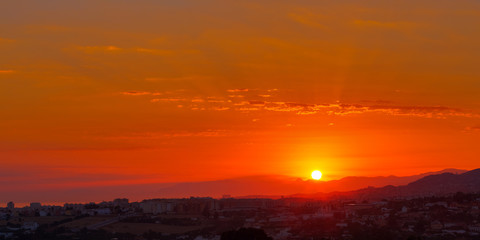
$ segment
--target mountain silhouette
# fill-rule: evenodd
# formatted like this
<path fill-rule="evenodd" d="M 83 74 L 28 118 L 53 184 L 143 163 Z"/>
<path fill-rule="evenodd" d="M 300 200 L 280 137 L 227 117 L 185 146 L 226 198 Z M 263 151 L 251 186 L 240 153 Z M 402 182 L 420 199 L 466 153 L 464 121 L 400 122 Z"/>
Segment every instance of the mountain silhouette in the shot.
<path fill-rule="evenodd" d="M 231 179 L 202 182 L 190 182 L 173 184 L 167 187 L 160 188 L 157 193 L 161 196 L 170 197 L 185 195 L 185 192 L 191 196 L 205 196 L 220 197 L 225 194 L 235 197 L 267 197 L 274 198 L 288 195 L 339 192 L 346 192 L 369 187 L 399 186 L 408 184 L 427 176 L 444 173 L 453 174 L 457 174 L 466 172 L 466 170 L 452 169 L 446 169 L 441 171 L 425 173 L 411 176 L 404 176 L 400 177 L 396 176 L 362 177 L 346 177 L 338 180 L 326 181 L 304 180 L 297 178 L 279 175 L 257 176 L 253 176 Z"/>
<path fill-rule="evenodd" d="M 459 174 L 447 172 L 439 174 L 429 175 L 405 185 L 399 186 L 394 186 L 390 185 L 378 188 L 372 187 L 365 188 L 353 191 L 309 194 L 296 194 L 289 197 L 325 199 L 346 199 L 369 200 L 378 200 L 386 198 L 400 198 L 417 197 L 438 196 L 462 192 L 467 193 L 480 192 L 480 169 L 476 169 Z"/>
<path fill-rule="evenodd" d="M 213 181 L 173 183 L 156 183 L 123 185 L 84 187 L 60 189 L 42 189 L 19 192 L 8 192 L 0 197 L 2 201 L 13 201 L 21 203 L 25 203 L 34 199 L 40 202 L 81 202 L 102 201 L 120 197 L 129 198 L 133 201 L 155 198 L 181 198 L 193 196 L 198 197 L 210 197 L 219 198 L 225 194 L 240 198 L 252 198 L 265 197 L 270 198 L 293 197 L 320 198 L 328 199 L 341 198 L 378 199 L 390 197 L 420 196 L 449 193 L 460 191 L 468 192 L 477 191 L 480 185 L 480 170 L 469 171 L 456 169 L 446 169 L 441 171 L 410 176 L 346 177 L 338 180 L 326 181 L 303 180 L 298 178 L 278 175 L 260 176 L 254 176 Z"/>

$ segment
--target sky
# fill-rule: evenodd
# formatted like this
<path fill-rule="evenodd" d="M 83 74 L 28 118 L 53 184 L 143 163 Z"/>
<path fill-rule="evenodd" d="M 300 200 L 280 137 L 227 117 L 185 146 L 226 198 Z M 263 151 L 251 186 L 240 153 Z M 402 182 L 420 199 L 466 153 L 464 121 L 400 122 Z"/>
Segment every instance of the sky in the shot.
<path fill-rule="evenodd" d="M 49 190 L 159 183 L 208 181 L 259 175 L 285 175 L 307 179 L 314 169 L 322 171 L 324 181 L 348 176 L 406 176 L 445 168 L 476 169 L 480 153 L 480 44 L 480 2 L 472 0 L 370 1 L 265 0 L 261 1 L 205 0 L 102 0 L 51 0 L 47 1 L 18 0 L 0 2 L 0 193 L 7 197 L 0 202 L 33 190 Z"/>

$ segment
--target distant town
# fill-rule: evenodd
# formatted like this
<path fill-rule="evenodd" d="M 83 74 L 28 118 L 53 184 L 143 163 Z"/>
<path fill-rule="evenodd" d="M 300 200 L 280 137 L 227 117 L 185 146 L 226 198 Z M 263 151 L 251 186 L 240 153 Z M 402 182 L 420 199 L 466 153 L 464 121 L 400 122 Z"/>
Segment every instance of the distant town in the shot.
<path fill-rule="evenodd" d="M 410 198 L 396 198 L 374 201 L 345 199 L 339 200 L 323 200 L 303 198 L 282 198 L 278 199 L 258 198 L 243 199 L 233 198 L 227 195 L 220 199 L 195 197 L 180 199 L 150 199 L 139 202 L 132 202 L 123 198 L 107 202 L 81 204 L 67 203 L 62 206 L 52 206 L 35 203 L 19 208 L 13 202 L 9 202 L 6 207 L 0 209 L 0 239 L 73 239 L 126 240 L 181 239 L 185 240 L 268 239 L 290 240 L 303 239 L 436 239 L 480 239 L 480 193 L 457 193 L 447 195 Z"/>

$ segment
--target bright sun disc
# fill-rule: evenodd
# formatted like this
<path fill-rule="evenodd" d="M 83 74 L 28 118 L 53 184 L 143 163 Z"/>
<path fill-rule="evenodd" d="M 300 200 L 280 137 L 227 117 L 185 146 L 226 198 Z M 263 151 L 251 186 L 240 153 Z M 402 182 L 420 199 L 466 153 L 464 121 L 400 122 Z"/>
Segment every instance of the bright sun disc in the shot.
<path fill-rule="evenodd" d="M 320 171 L 316 170 L 311 173 L 311 177 L 316 180 L 320 180 L 322 176 L 322 173 Z"/>

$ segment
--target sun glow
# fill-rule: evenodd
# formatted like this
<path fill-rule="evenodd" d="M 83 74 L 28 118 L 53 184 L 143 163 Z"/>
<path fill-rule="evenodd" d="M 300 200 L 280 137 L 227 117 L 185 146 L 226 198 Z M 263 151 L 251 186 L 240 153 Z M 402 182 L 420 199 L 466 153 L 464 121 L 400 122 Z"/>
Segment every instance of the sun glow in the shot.
<path fill-rule="evenodd" d="M 320 180 L 322 177 L 322 173 L 320 171 L 316 170 L 311 173 L 311 177 L 316 180 Z"/>

